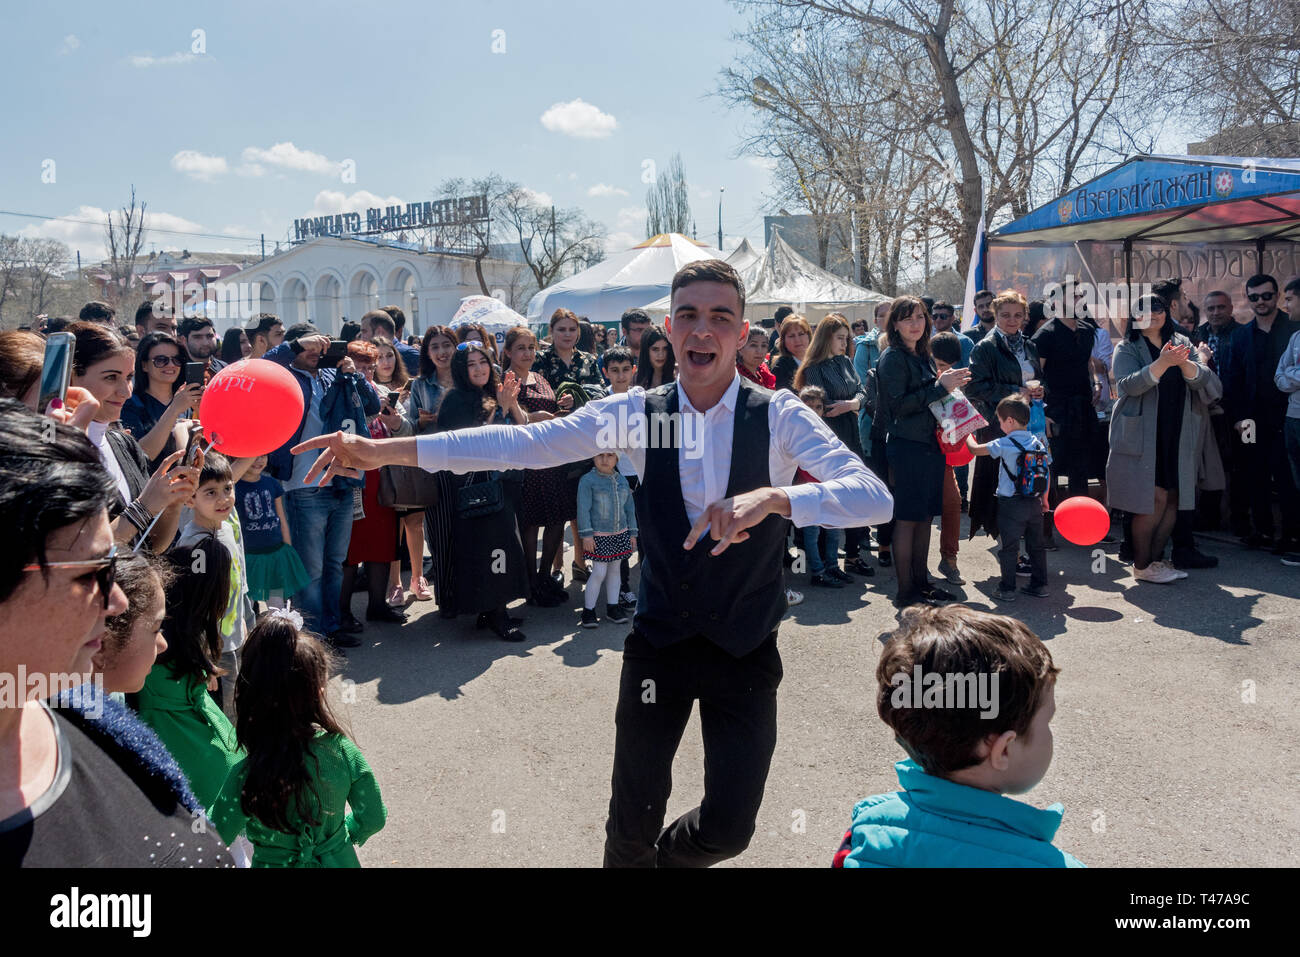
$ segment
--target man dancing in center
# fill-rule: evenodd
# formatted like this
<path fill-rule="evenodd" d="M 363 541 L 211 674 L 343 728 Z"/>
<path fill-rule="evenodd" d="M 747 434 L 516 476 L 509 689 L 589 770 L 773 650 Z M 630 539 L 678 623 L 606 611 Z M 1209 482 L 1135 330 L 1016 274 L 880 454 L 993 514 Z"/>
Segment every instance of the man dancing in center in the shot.
<path fill-rule="evenodd" d="M 810 409 L 789 391 L 769 392 L 738 375 L 735 356 L 747 339 L 743 284 L 733 267 L 719 260 L 690 263 L 674 276 L 667 332 L 678 362 L 678 381 L 648 391 L 640 388 L 589 403 L 568 416 L 521 427 L 502 426 L 379 442 L 343 432 L 310 440 L 293 451 L 323 450 L 306 481 L 394 464 L 461 473 L 494 468 L 545 468 L 581 460 L 603 451 L 625 451 L 641 480 L 634 499 L 645 557 L 632 632 L 625 643 L 616 721 L 616 742 L 604 861 L 606 866 L 707 866 L 742 853 L 752 837 L 776 739 L 776 695 L 783 671 L 775 639 L 786 605 L 782 555 L 788 518 L 797 526 L 861 527 L 890 521 L 893 503 L 889 491 Z M 663 828 L 674 757 L 695 700 L 699 700 L 705 762 L 705 794 L 700 805 Z M 665 421 L 676 427 L 672 444 L 651 440 Z M 792 485 L 799 467 L 819 481 Z M 640 420 L 642 428 L 618 428 Z"/>

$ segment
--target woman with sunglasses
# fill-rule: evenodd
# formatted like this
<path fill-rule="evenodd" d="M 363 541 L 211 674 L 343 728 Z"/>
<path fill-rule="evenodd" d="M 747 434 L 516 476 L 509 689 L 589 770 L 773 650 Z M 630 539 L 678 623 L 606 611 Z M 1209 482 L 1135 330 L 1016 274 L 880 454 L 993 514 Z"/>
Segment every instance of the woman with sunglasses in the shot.
<path fill-rule="evenodd" d="M 106 618 L 127 612 L 128 600 L 115 583 L 116 547 L 107 508 L 117 495 L 116 484 L 83 432 L 34 414 L 14 400 L 0 400 L 0 526 L 5 529 L 7 546 L 0 564 L 0 675 L 27 674 L 23 701 L 0 709 L 0 867 L 231 867 L 233 862 L 221 841 L 191 828 L 199 806 L 178 767 L 156 737 L 122 706 L 97 694 L 60 695 L 60 707 L 51 708 L 41 699 L 58 694 L 60 684 L 78 685 L 89 674 L 106 635 Z"/>
<path fill-rule="evenodd" d="M 185 385 L 182 373 L 185 363 L 189 361 L 187 351 L 173 336 L 154 331 L 143 337 L 136 351 L 133 392 L 121 408 L 121 420 L 149 457 L 151 469 L 155 469 L 165 458 L 184 446 L 189 434 L 182 422 L 191 418 L 200 400 L 203 387 L 197 384 Z"/>
<path fill-rule="evenodd" d="M 1134 581 L 1166 584 L 1189 576 L 1162 560 L 1179 509 L 1193 510 L 1204 421 L 1201 405 L 1192 399 L 1217 376 L 1202 364 L 1189 339 L 1180 332 L 1161 296 L 1145 295 L 1138 301 L 1134 317 L 1128 321 L 1124 339 L 1115 350 L 1113 372 L 1119 394 L 1110 422 L 1110 448 L 1106 471 L 1108 505 L 1132 514 L 1133 574 Z"/>

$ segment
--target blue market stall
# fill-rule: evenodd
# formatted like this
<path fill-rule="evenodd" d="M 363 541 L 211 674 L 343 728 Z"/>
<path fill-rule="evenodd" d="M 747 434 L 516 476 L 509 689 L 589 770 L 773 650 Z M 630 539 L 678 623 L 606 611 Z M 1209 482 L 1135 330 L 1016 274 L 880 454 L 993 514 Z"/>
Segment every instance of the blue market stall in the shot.
<path fill-rule="evenodd" d="M 1072 279 L 1100 284 L 1147 284 L 1174 277 L 1182 278 L 1184 290 L 1198 303 L 1207 291 L 1222 289 L 1230 294 L 1239 313 L 1247 314 L 1243 282 L 1258 271 L 1273 275 L 1282 284 L 1300 274 L 1300 160 L 1214 156 L 1138 155 L 1031 212 L 989 233 L 984 250 L 985 287 L 995 290 L 1015 288 L 1033 298 L 1048 298 L 1050 285 Z"/>

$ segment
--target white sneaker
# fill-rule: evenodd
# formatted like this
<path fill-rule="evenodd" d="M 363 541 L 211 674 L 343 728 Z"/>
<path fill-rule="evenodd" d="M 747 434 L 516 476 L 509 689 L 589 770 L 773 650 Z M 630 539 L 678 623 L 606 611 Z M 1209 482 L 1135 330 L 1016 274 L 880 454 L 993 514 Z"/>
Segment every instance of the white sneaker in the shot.
<path fill-rule="evenodd" d="M 1157 564 L 1173 573 L 1177 579 L 1185 579 L 1189 577 L 1187 572 L 1178 569 L 1169 562 L 1163 560 L 1158 562 L 1154 562 L 1151 564 Z"/>
<path fill-rule="evenodd" d="M 1178 580 L 1178 574 L 1171 569 L 1165 567 L 1159 562 L 1153 562 L 1144 569 L 1139 569 L 1134 565 L 1133 570 L 1133 576 L 1136 581 L 1163 584 L 1171 583 Z"/>
<path fill-rule="evenodd" d="M 786 592 L 787 601 L 789 606 L 794 606 L 800 604 L 804 599 L 803 594 L 787 587 Z"/>

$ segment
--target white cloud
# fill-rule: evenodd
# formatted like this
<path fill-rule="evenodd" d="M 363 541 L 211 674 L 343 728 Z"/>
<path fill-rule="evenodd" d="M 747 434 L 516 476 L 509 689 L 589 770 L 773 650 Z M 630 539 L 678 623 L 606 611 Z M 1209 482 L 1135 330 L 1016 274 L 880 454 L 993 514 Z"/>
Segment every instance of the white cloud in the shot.
<path fill-rule="evenodd" d="M 603 183 L 599 183 L 587 189 L 587 197 L 626 197 L 630 195 L 626 190 Z"/>
<path fill-rule="evenodd" d="M 291 142 L 276 143 L 268 149 L 251 146 L 244 148 L 241 155 L 244 168 L 239 171 L 246 175 L 260 176 L 264 174 L 268 166 L 282 169 L 323 174 L 333 174 L 338 172 L 340 164 L 330 160 L 322 154 L 300 149 Z"/>
<path fill-rule="evenodd" d="M 74 34 L 69 34 L 63 38 L 62 44 L 59 51 L 61 55 L 66 55 L 72 53 L 80 47 L 81 43 L 80 39 Z"/>
<path fill-rule="evenodd" d="M 25 237 L 40 237 L 58 240 L 68 244 L 74 259 L 77 252 L 81 253 L 83 264 L 90 265 L 108 255 L 104 243 L 107 211 L 98 207 L 83 205 L 63 218 L 43 221 L 23 228 L 18 234 Z M 143 251 L 146 256 L 151 242 L 161 248 L 184 247 L 193 248 L 202 244 L 203 238 L 158 232 L 164 229 L 190 233 L 203 232 L 202 225 L 171 213 L 149 211 L 145 219 L 146 233 Z M 120 211 L 114 210 L 115 221 Z"/>
<path fill-rule="evenodd" d="M 569 102 L 554 104 L 541 115 L 541 123 L 547 130 L 582 139 L 596 139 L 609 137 L 617 127 L 617 121 L 612 115 L 602 112 L 599 108 L 580 99 L 576 99 Z"/>
<path fill-rule="evenodd" d="M 643 206 L 621 208 L 617 213 L 616 226 L 621 229 L 633 227 L 644 229 L 648 215 L 648 209 Z"/>
<path fill-rule="evenodd" d="M 187 175 L 196 180 L 209 181 L 228 172 L 228 164 L 224 157 L 205 154 L 194 150 L 181 150 L 174 155 L 171 160 L 172 168 Z"/>
<path fill-rule="evenodd" d="M 646 237 L 640 233 L 621 231 L 608 234 L 606 245 L 606 253 L 615 253 L 624 251 L 640 243 L 645 241 Z"/>
<path fill-rule="evenodd" d="M 578 174 L 575 172 L 569 172 L 568 177 L 569 181 L 576 181 L 578 178 Z"/>
<path fill-rule="evenodd" d="M 522 187 L 521 192 L 532 202 L 540 206 L 548 206 L 555 205 L 555 201 L 551 194 L 541 191 L 535 191 L 527 187 Z"/>
<path fill-rule="evenodd" d="M 163 66 L 176 65 L 193 61 L 198 58 L 194 53 L 186 52 L 178 52 L 161 57 L 154 57 L 150 55 L 134 55 L 129 58 L 130 63 L 137 68 L 145 68 L 153 66 Z"/>
<path fill-rule="evenodd" d="M 758 156 L 746 156 L 743 161 L 755 168 L 769 172 L 776 168 L 777 162 L 774 158 Z"/>
<path fill-rule="evenodd" d="M 367 190 L 358 190 L 350 195 L 334 190 L 322 190 L 316 195 L 312 208 L 305 215 L 309 217 L 329 215 L 395 205 L 404 205 L 405 201 L 395 196 L 381 197 Z"/>

